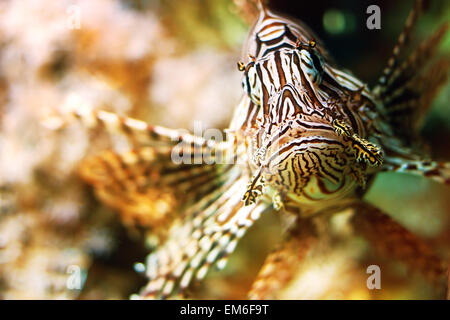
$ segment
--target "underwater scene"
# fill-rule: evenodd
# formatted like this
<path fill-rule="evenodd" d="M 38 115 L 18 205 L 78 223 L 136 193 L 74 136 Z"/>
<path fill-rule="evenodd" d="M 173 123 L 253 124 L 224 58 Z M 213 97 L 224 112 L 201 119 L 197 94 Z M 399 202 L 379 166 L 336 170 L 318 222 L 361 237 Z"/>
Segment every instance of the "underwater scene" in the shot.
<path fill-rule="evenodd" d="M 0 300 L 55 300 L 195 299 L 202 300 L 384 300 L 449 299 L 450 225 L 450 88 L 448 80 L 450 60 L 450 3 L 445 0 L 350 0 L 346 1 L 232 0 L 5 0 L 0 2 Z"/>

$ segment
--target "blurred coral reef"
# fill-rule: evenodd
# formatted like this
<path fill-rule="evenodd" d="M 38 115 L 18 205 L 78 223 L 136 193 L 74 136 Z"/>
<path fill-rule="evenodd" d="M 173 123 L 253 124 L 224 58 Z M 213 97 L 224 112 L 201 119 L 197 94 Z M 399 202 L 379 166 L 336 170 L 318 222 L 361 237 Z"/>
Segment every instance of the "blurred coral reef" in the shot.
<path fill-rule="evenodd" d="M 201 121 L 203 128 L 226 128 L 232 112 L 242 93 L 239 73 L 236 69 L 244 39 L 256 12 L 253 0 L 133 0 L 61 0 L 0 1 L 0 299 L 127 299 L 145 284 L 145 277 L 137 272 L 146 255 L 157 242 L 145 222 L 145 213 L 140 224 L 99 202 L 88 187 L 78 178 L 78 166 L 83 158 L 108 148 L 121 149 L 124 143 L 120 137 L 109 137 L 101 132 L 92 132 L 75 123 L 61 129 L 58 120 L 69 108 L 86 107 L 110 111 L 173 128 L 193 129 L 196 121 Z M 278 297 L 285 299 L 393 299 L 438 298 L 443 294 L 417 275 L 408 274 L 403 265 L 377 257 L 363 240 L 354 235 L 347 225 L 348 213 L 342 213 L 332 219 L 334 233 L 324 238 L 302 268 L 298 277 Z M 448 189 L 415 177 L 386 174 L 377 179 L 367 198 L 417 234 L 426 238 L 442 256 L 448 256 L 450 241 L 450 201 Z M 223 272 L 211 272 L 206 281 L 191 288 L 191 298 L 244 299 L 265 257 L 279 241 L 283 227 L 276 216 L 266 216 L 256 223 L 240 245 Z M 444 158 L 450 156 L 448 139 L 450 130 L 449 89 L 447 85 L 436 103 L 423 131 L 434 153 Z M 357 74 L 372 75 L 380 71 L 385 61 L 373 52 L 343 62 Z M 383 271 L 383 290 L 368 290 L 366 267 L 371 264 L 379 264 Z M 67 287 L 71 266 L 80 267 L 83 285 L 78 290 Z M 403 23 L 397 20 L 394 30 L 376 34 L 377 38 L 392 37 L 379 51 L 387 53 Z M 397 10 L 406 13 L 410 6 L 393 0 L 385 16 Z M 439 18 L 436 9 L 434 18 L 425 21 L 425 29 L 437 27 Z M 318 26 L 322 27 L 321 10 L 311 10 Z M 340 37 L 367 37 L 356 30 Z M 336 6 L 332 1 L 322 1 L 318 8 Z M 366 71 L 369 58 L 371 70 Z M 450 16 L 447 8 L 444 19 Z M 333 53 L 333 44 L 327 44 Z"/>

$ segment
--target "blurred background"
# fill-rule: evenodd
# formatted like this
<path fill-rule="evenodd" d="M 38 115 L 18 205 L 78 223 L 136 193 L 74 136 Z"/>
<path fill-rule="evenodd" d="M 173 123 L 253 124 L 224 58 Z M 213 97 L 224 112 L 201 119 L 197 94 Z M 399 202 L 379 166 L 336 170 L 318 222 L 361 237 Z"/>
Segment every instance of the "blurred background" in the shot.
<path fill-rule="evenodd" d="M 204 127 L 226 128 L 234 108 L 242 94 L 236 63 L 240 58 L 242 44 L 256 14 L 253 0 L 19 0 L 2 0 L 0 4 L 0 299 L 126 299 L 145 284 L 145 277 L 138 273 L 152 243 L 151 235 L 135 226 L 127 226 L 116 212 L 102 205 L 76 174 L 81 160 L 108 147 L 111 142 L 102 133 L 88 131 L 76 123 L 63 130 L 52 130 L 41 123 L 70 106 L 83 106 L 111 111 L 173 128 L 193 128 L 194 121 L 201 121 Z M 376 1 L 357 0 L 335 1 L 328 0 L 304 1 L 272 0 L 270 6 L 304 21 L 324 42 L 339 65 L 351 70 L 364 81 L 373 84 L 384 66 L 414 2 L 402 0 Z M 407 272 L 405 266 L 374 256 L 366 242 L 350 235 L 339 245 L 324 244 L 300 272 L 309 275 L 298 280 L 281 297 L 289 299 L 390 299 L 442 298 L 442 293 L 419 276 Z M 417 177 L 388 173 L 379 175 L 366 197 L 409 229 L 423 237 L 444 257 L 448 256 L 450 241 L 450 189 Z M 261 218 L 245 237 L 223 272 L 212 272 L 205 282 L 194 286 L 191 297 L 244 299 L 265 257 L 281 238 L 281 226 L 275 214 Z M 435 159 L 450 159 L 450 86 L 446 84 L 435 101 L 423 129 L 423 135 Z M 420 20 L 413 44 L 417 44 L 450 18 L 450 6 L 447 0 L 429 1 L 428 13 Z M 371 264 L 379 264 L 383 269 L 382 290 L 367 290 L 365 268 Z M 381 30 L 368 30 L 366 8 L 372 4 L 380 5 L 382 24 Z M 83 277 L 80 289 L 67 288 L 68 266 L 78 266 Z M 450 40 L 447 35 L 440 54 L 449 54 Z M 344 220 L 336 217 L 336 226 Z"/>

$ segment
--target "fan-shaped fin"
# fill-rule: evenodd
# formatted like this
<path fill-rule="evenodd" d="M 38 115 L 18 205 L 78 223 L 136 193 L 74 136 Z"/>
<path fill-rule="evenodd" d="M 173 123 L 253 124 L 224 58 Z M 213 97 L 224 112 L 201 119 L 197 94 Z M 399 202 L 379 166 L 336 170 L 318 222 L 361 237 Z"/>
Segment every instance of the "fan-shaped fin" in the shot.
<path fill-rule="evenodd" d="M 148 256 L 147 263 L 147 274 L 150 280 L 148 284 L 141 292 L 142 298 L 167 298 L 182 292 L 189 286 L 193 279 L 202 279 L 212 265 L 216 265 L 220 269 L 224 267 L 228 257 L 234 250 L 240 238 L 244 235 L 246 231 L 263 212 L 270 207 L 270 203 L 261 202 L 247 206 L 243 205 L 241 198 L 247 184 L 248 177 L 242 176 L 226 187 L 214 202 L 202 201 L 193 206 L 184 214 L 185 218 L 174 224 L 170 231 L 166 242 L 153 253 Z"/>
<path fill-rule="evenodd" d="M 412 9 L 409 14 L 404 27 L 401 33 L 398 38 L 396 45 L 394 47 L 392 55 L 389 59 L 386 66 L 383 71 L 382 75 L 379 79 L 377 88 L 375 91 L 379 92 L 381 96 L 386 89 L 386 85 L 390 80 L 398 64 L 399 57 L 402 50 L 408 43 L 413 30 L 416 23 L 418 19 L 423 11 L 423 0 L 416 0 Z"/>
<path fill-rule="evenodd" d="M 403 173 L 412 174 L 425 177 L 446 185 L 450 185 L 450 162 L 443 162 L 427 160 L 407 160 L 403 158 L 387 157 L 385 159 L 385 163 L 383 167 L 383 171 L 389 171 Z"/>
<path fill-rule="evenodd" d="M 103 152 L 98 156 L 85 160 L 80 167 L 80 174 L 83 179 L 93 186 L 96 194 L 106 204 L 120 211 L 127 224 L 132 224 L 136 221 L 139 225 L 150 226 L 155 226 L 163 222 L 167 222 L 167 218 L 177 211 L 181 204 L 186 207 L 208 195 L 226 183 L 230 175 L 236 175 L 237 167 L 233 169 L 233 164 L 196 164 L 175 163 L 172 158 L 173 147 L 144 147 L 119 154 L 111 150 Z"/>

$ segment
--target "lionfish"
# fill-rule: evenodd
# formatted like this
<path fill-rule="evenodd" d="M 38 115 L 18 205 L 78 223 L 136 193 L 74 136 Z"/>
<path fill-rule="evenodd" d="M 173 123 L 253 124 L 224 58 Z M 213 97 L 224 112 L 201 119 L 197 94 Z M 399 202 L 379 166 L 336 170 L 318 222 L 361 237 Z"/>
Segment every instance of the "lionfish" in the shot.
<path fill-rule="evenodd" d="M 275 211 L 296 216 L 296 220 L 286 232 L 285 240 L 268 256 L 249 293 L 249 297 L 255 299 L 275 298 L 277 292 L 289 283 L 318 234 L 313 220 L 319 216 L 329 216 L 350 208 L 356 212 L 350 220 L 355 229 L 382 251 L 433 278 L 438 278 L 445 274 L 444 263 L 423 241 L 392 220 L 389 216 L 361 199 L 369 184 L 378 173 L 389 171 L 419 175 L 450 186 L 450 163 L 433 161 L 425 157 L 418 133 L 421 122 L 440 86 L 446 82 L 448 59 L 442 58 L 427 68 L 447 30 L 446 24 L 425 41 L 406 59 L 400 59 L 400 54 L 407 43 L 417 19 L 423 11 L 422 1 L 417 0 L 381 76 L 373 90 L 349 72 L 337 67 L 322 43 L 305 24 L 275 13 L 259 2 L 259 17 L 250 32 L 244 47 L 244 61 L 237 64 L 243 75 L 243 96 L 226 131 L 228 139 L 221 141 L 195 136 L 184 131 L 150 125 L 144 122 L 103 111 L 76 110 L 75 115 L 90 126 L 98 126 L 127 135 L 134 147 L 126 152 L 107 151 L 82 163 L 81 176 L 92 185 L 100 199 L 140 223 L 152 226 L 170 224 L 161 234 L 161 242 L 147 258 L 145 271 L 149 281 L 139 294 L 143 298 L 169 298 L 183 293 L 193 281 L 203 279 L 212 266 L 222 269 L 241 238 L 261 215 Z M 181 203 L 175 212 L 173 203 Z"/>

